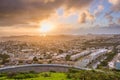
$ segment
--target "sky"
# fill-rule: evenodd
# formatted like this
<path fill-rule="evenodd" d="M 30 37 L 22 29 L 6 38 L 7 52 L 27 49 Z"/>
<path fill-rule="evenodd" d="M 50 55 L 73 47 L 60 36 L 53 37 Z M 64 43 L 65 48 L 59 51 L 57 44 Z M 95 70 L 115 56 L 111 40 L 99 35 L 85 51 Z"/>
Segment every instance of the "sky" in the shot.
<path fill-rule="evenodd" d="M 97 34 L 120 34 L 120 0 L 0 0 L 0 36 L 19 35 L 40 35 L 45 33 L 46 34 L 90 34 L 88 33 Z M 47 30 L 46 27 L 49 27 Z"/>

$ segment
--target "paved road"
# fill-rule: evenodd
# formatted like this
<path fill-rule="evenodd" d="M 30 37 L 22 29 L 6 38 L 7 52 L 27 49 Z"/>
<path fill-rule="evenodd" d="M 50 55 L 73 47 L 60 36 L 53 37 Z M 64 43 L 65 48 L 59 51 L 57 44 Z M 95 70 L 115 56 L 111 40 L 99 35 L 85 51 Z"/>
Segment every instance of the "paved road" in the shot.
<path fill-rule="evenodd" d="M 73 66 L 75 67 L 66 65 L 54 64 L 30 64 L 26 65 L 12 66 L 8 67 L 0 68 L 0 72 L 27 72 L 31 71 L 40 72 L 46 72 L 51 71 L 62 72 L 66 72 L 71 68 L 73 68 L 81 70 L 89 70 L 91 69 L 77 67 Z"/>

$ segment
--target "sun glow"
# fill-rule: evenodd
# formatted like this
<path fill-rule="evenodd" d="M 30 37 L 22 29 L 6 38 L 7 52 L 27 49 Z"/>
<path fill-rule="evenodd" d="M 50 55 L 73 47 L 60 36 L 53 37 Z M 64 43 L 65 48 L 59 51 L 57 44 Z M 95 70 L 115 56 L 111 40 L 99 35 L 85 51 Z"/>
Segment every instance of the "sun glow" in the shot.
<path fill-rule="evenodd" d="M 49 22 L 43 22 L 41 23 L 40 24 L 40 31 L 41 33 L 45 33 L 50 32 L 53 28 L 53 24 Z"/>

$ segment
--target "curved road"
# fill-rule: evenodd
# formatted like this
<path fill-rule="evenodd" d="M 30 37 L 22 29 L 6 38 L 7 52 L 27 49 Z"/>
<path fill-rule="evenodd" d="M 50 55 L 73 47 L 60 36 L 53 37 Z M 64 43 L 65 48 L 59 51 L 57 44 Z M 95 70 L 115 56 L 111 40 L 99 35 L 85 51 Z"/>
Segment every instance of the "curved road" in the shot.
<path fill-rule="evenodd" d="M 66 72 L 71 68 L 82 70 L 91 70 L 87 68 L 84 68 L 76 67 L 74 66 L 75 67 L 71 66 L 66 65 L 54 64 L 29 64 L 25 65 L 13 66 L 8 67 L 0 68 L 0 73 L 3 72 L 27 72 L 31 71 L 40 72 L 46 72 L 51 71 L 62 72 Z"/>

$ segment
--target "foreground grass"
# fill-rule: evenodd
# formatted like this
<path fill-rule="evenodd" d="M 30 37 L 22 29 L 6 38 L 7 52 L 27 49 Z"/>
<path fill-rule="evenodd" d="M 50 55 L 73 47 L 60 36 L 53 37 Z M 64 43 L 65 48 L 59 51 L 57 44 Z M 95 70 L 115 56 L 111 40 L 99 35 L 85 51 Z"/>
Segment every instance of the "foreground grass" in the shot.
<path fill-rule="evenodd" d="M 4 73 L 0 74 L 0 80 L 120 80 L 120 72 L 118 71 L 104 71 L 98 70 L 100 71 L 96 70 L 81 70 L 77 71 L 79 70 L 70 69 L 69 72 L 65 73 L 53 72 L 49 72 L 37 73 L 33 72 L 25 73 Z"/>
<path fill-rule="evenodd" d="M 59 73 L 49 72 L 46 72 L 42 73 L 38 73 L 40 74 L 36 73 L 19 73 L 10 75 L 6 74 L 1 74 L 0 76 L 0 80 L 17 80 L 15 79 L 20 80 L 69 80 L 71 79 L 67 79 L 67 75 L 64 73 Z M 15 76 L 12 76 L 13 75 Z"/>

